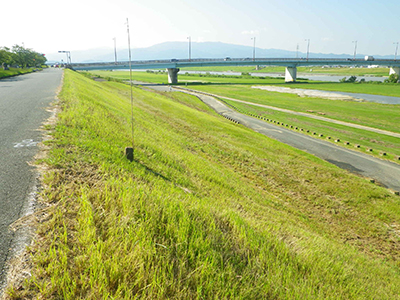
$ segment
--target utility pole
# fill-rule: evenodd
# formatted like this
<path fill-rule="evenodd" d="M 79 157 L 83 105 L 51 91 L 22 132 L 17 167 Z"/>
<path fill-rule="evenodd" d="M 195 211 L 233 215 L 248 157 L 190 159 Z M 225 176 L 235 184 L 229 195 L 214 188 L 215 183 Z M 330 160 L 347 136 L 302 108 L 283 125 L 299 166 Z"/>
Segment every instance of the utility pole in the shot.
<path fill-rule="evenodd" d="M 253 61 L 255 61 L 255 49 L 256 37 L 254 37 L 250 39 L 254 40 L 253 41 Z"/>
<path fill-rule="evenodd" d="M 296 58 L 298 58 L 299 46 L 299 44 L 297 44 L 296 49 Z"/>
<path fill-rule="evenodd" d="M 117 58 L 116 43 L 116 37 L 113 38 L 114 42 L 114 48 L 115 60 L 115 64 L 117 64 Z"/>
<path fill-rule="evenodd" d="M 188 37 L 187 38 L 189 42 L 189 46 L 188 44 L 189 50 L 189 63 L 191 60 L 191 37 L 190 36 Z"/>
<path fill-rule="evenodd" d="M 353 41 L 351 42 L 355 44 L 354 53 L 353 60 L 357 59 L 356 58 L 357 44 L 357 40 L 355 41 Z"/>
<path fill-rule="evenodd" d="M 58 53 L 66 53 L 67 59 L 67 64 L 71 65 L 72 63 L 70 51 L 58 51 Z"/>
<path fill-rule="evenodd" d="M 396 44 L 395 55 L 394 59 L 396 62 L 398 48 L 399 42 L 395 42 L 392 44 Z"/>
<path fill-rule="evenodd" d="M 309 58 L 309 53 L 310 39 L 306 39 L 304 40 L 308 42 L 307 47 L 307 62 Z"/>

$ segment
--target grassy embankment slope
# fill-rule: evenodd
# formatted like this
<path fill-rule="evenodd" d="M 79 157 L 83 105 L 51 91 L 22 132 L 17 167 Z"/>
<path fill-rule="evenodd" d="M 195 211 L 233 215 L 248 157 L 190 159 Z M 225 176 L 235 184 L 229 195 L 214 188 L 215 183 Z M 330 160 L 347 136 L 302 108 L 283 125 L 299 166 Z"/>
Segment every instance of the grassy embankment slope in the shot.
<path fill-rule="evenodd" d="M 23 68 L 25 69 L 17 68 L 11 68 L 8 70 L 3 70 L 1 67 L 0 69 L 0 79 L 3 78 L 19 75 L 29 73 L 30 73 L 36 68 Z"/>
<path fill-rule="evenodd" d="M 14 297 L 32 295 L 48 299 L 290 299 L 397 299 L 400 284 L 399 199 L 382 188 L 307 154 L 289 147 L 223 119 L 194 97 L 178 93 L 154 93 L 134 88 L 135 160 L 131 163 L 122 156 L 123 148 L 131 144 L 129 86 L 114 82 L 96 82 L 67 69 L 60 102 L 62 109 L 49 146 L 51 150 L 45 162 L 50 168 L 44 178 L 46 187 L 43 193 L 45 200 L 53 205 L 47 220 L 40 225 L 38 244 L 32 251 L 35 268 L 25 291 L 8 290 Z"/>
<path fill-rule="evenodd" d="M 251 102 L 301 112 L 312 112 L 317 115 L 321 115 L 328 118 L 400 133 L 400 105 L 393 105 L 365 102 L 342 101 L 308 97 L 303 98 L 296 95 L 273 92 L 251 88 L 255 85 L 271 85 L 291 87 L 312 87 L 329 90 L 345 90 L 361 93 L 373 93 L 400 97 L 400 85 L 384 84 L 323 83 L 316 82 L 297 84 L 285 84 L 283 79 L 236 77 L 229 78 L 219 77 L 205 77 L 180 75 L 179 79 L 188 82 L 188 88 Z M 294 115 L 231 101 L 226 101 L 243 112 L 254 114 L 288 124 L 294 125 L 309 131 L 317 134 L 313 136 L 318 138 L 319 134 L 323 134 L 323 140 L 328 136 L 332 137 L 331 141 L 338 139 L 342 141 L 339 145 L 353 149 L 356 143 L 362 146 L 356 150 L 380 157 L 381 152 L 387 152 L 387 159 L 397 161 L 400 154 L 400 140 L 397 138 L 332 123 Z M 167 77 L 165 73 L 134 72 L 133 75 L 136 80 L 167 84 Z M 92 74 L 106 77 L 111 76 L 118 79 L 125 80 L 129 78 L 128 72 L 117 72 L 97 71 Z M 210 82 L 200 85 L 198 81 Z M 351 144 L 345 145 L 346 140 Z M 372 153 L 367 149 L 373 149 Z"/>

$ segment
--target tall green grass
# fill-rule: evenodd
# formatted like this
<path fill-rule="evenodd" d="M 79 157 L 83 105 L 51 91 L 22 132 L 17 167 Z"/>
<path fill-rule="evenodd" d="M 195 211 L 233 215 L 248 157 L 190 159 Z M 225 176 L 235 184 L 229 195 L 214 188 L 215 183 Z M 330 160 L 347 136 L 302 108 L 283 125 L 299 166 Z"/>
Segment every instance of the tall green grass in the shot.
<path fill-rule="evenodd" d="M 31 249 L 35 266 L 32 277 L 22 290 L 8 289 L 11 297 L 34 297 L 47 299 L 398 299 L 400 246 L 398 232 L 400 221 L 399 199 L 386 190 L 305 153 L 289 147 L 221 118 L 196 98 L 179 93 L 156 93 L 134 88 L 135 159 L 130 163 L 123 155 L 124 148 L 131 145 L 129 86 L 114 82 L 96 82 L 66 69 L 63 89 L 60 95 L 62 109 L 49 146 L 51 150 L 45 162 L 50 170 L 45 174 L 43 198 L 54 206 L 47 218 L 39 228 L 37 245 Z"/>
<path fill-rule="evenodd" d="M 11 68 L 8 70 L 3 70 L 1 67 L 0 70 L 0 78 L 4 78 L 19 75 L 33 72 L 34 68 L 23 68 L 25 69 L 19 68 Z"/>

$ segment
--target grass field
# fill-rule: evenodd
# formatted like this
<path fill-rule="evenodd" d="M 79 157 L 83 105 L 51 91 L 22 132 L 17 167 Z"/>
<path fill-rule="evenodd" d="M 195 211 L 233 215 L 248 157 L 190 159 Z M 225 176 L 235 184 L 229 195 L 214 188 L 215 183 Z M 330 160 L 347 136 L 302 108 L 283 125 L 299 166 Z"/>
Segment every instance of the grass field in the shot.
<path fill-rule="evenodd" d="M 8 289 L 9 298 L 74 299 L 399 299 L 398 288 L 400 284 L 399 198 L 382 188 L 301 151 L 289 147 L 221 118 L 195 97 L 176 93 L 155 93 L 134 88 L 134 162 L 129 162 L 123 155 L 124 147 L 131 145 L 131 138 L 129 86 L 115 82 L 97 82 L 66 69 L 60 103 L 62 110 L 53 132 L 54 139 L 46 143 L 51 149 L 43 163 L 48 166 L 44 179 L 43 199 L 52 207 L 39 226 L 37 244 L 30 250 L 35 264 L 31 279 L 22 288 L 14 286 Z"/>
<path fill-rule="evenodd" d="M 348 67 L 332 68 L 326 68 L 313 66 L 311 67 L 297 67 L 298 73 L 307 74 L 322 74 L 344 76 L 389 76 L 389 68 L 352 68 Z M 263 73 L 274 73 L 285 74 L 285 67 L 271 67 L 269 66 L 256 70 L 255 66 L 244 66 L 240 67 L 230 66 L 214 66 L 210 67 L 200 67 L 182 68 L 180 72 L 191 71 L 200 71 L 233 72 L 240 72 Z"/>
<path fill-rule="evenodd" d="M 225 76 L 193 75 L 186 75 L 182 70 L 178 76 L 179 84 L 183 85 L 187 84 L 192 86 L 195 85 L 205 85 L 207 86 L 216 84 L 225 85 L 230 85 L 239 84 L 244 86 L 259 85 L 276 85 L 294 88 L 313 89 L 332 91 L 338 91 L 382 95 L 389 96 L 400 97 L 400 84 L 359 83 L 320 82 L 314 81 L 307 81 L 299 79 L 299 82 L 295 83 L 285 83 L 283 78 L 262 78 L 246 76 Z M 133 76 L 134 80 L 156 83 L 168 84 L 167 74 L 164 72 L 133 72 Z M 123 80 L 129 80 L 129 72 L 123 71 L 93 71 L 90 73 L 103 77 L 111 77 Z"/>
<path fill-rule="evenodd" d="M 245 114 L 258 116 L 273 121 L 278 125 L 285 124 L 291 125 L 299 128 L 294 130 L 318 138 L 329 141 L 343 147 L 362 152 L 382 158 L 382 153 L 385 153 L 384 158 L 399 163 L 400 149 L 400 138 L 390 136 L 355 128 L 320 120 L 311 119 L 308 117 L 294 115 L 283 112 L 267 109 L 249 104 L 242 103 L 221 98 L 223 101 L 238 111 Z M 319 111 L 315 111 L 314 114 L 319 116 Z M 355 145 L 359 145 L 359 148 L 355 148 Z M 339 138 L 340 142 L 336 142 Z M 346 142 L 350 143 L 347 146 Z"/>
<path fill-rule="evenodd" d="M 256 85 L 266 84 L 271 85 L 283 84 L 283 80 L 277 79 L 263 79 L 240 77 L 231 78 L 217 77 L 194 77 L 214 82 L 210 84 L 188 84 L 189 88 L 218 95 L 281 108 L 302 112 L 313 111 L 328 118 L 400 133 L 400 105 L 390 105 L 367 102 L 341 101 L 307 97 L 303 98 L 296 95 L 265 91 L 251 88 L 251 82 Z M 400 155 L 399 139 L 388 136 L 316 120 L 309 118 L 301 117 L 253 106 L 231 103 L 246 112 L 266 117 L 271 116 L 278 121 L 293 125 L 327 136 L 333 136 L 332 141 L 338 138 L 343 141 L 351 142 L 348 147 L 353 148 L 356 143 L 363 146 L 357 150 L 365 152 L 370 148 L 376 150 L 367 154 L 378 156 L 383 152 L 390 154 L 386 158 L 397 161 L 397 156 Z M 323 90 L 335 87 L 339 90 L 350 88 L 356 89 L 365 86 L 359 84 L 337 83 L 311 83 L 307 84 L 297 84 L 285 85 L 290 87 L 299 86 L 321 86 Z M 139 72 L 134 72 L 134 77 L 138 80 L 155 82 L 165 78 L 165 74 Z M 372 88 L 374 92 L 382 92 L 391 93 L 398 96 L 400 86 L 367 84 L 366 86 Z M 114 76 L 119 79 L 127 80 L 127 72 L 103 72 L 95 72 L 95 74 L 105 76 Z M 181 76 L 186 80 L 189 76 Z M 233 84 L 227 84 L 230 80 Z"/>
<path fill-rule="evenodd" d="M 301 112 L 306 112 L 309 110 L 316 111 L 325 114 L 324 117 L 373 127 L 395 132 L 400 132 L 400 105 L 378 104 L 380 103 L 331 100 L 309 97 L 300 97 L 294 94 L 287 94 L 275 92 L 270 92 L 252 88 L 248 86 L 236 85 L 194 85 L 189 88 L 224 96 L 234 98 L 251 102 L 273 106 Z"/>

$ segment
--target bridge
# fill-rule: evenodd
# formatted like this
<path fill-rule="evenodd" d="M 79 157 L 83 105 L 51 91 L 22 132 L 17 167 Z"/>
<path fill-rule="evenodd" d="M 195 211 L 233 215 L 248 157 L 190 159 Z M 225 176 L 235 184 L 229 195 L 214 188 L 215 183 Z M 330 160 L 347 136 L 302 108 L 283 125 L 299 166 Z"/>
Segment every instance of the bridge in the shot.
<path fill-rule="evenodd" d="M 302 58 L 258 58 L 254 59 L 246 58 L 227 58 L 221 59 L 182 59 L 134 61 L 131 62 L 132 69 L 167 69 L 168 73 L 168 82 L 175 85 L 178 81 L 178 73 L 180 68 L 187 67 L 225 66 L 278 66 L 282 66 L 286 67 L 285 74 L 285 82 L 295 82 L 297 77 L 297 66 L 365 66 L 374 65 L 390 67 L 389 75 L 394 73 L 400 75 L 400 60 L 374 59 L 371 56 L 368 60 L 364 59 L 341 59 L 319 58 L 308 59 Z M 71 64 L 71 68 L 75 70 L 105 70 L 130 69 L 129 62 L 119 62 L 115 63 L 107 62 L 105 63 L 79 63 Z"/>

